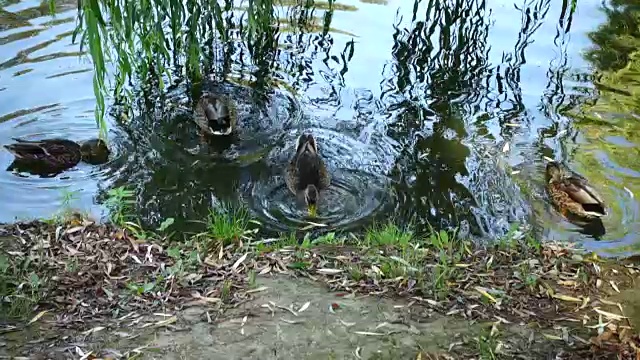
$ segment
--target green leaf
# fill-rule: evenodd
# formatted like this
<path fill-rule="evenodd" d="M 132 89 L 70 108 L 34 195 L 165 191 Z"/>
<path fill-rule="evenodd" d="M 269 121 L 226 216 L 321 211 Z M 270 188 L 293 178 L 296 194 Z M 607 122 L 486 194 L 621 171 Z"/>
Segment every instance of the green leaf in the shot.
<path fill-rule="evenodd" d="M 55 14 L 56 6 L 55 4 L 55 0 L 49 0 L 49 11 L 51 16 L 54 16 Z"/>
<path fill-rule="evenodd" d="M 137 284 L 133 283 L 127 283 L 127 288 L 128 288 L 133 291 L 139 292 L 139 286 Z"/>
<path fill-rule="evenodd" d="M 292 269 L 297 269 L 304 270 L 309 268 L 310 267 L 310 263 L 308 262 L 296 262 L 289 264 L 286 266 Z"/>
<path fill-rule="evenodd" d="M 1 273 L 5 273 L 9 267 L 9 260 L 6 256 L 2 255 L 0 255 L 0 271 Z"/>
<path fill-rule="evenodd" d="M 167 251 L 168 256 L 172 258 L 177 260 L 180 259 L 180 249 L 176 247 L 171 247 L 173 248 L 169 248 Z"/>
<path fill-rule="evenodd" d="M 143 288 L 143 292 L 146 292 L 144 293 L 151 291 L 155 287 L 155 283 L 145 283 Z"/>
<path fill-rule="evenodd" d="M 442 242 L 442 244 L 446 244 L 445 245 L 449 243 L 449 237 L 448 233 L 444 230 L 441 230 L 440 233 L 440 238 Z"/>
<path fill-rule="evenodd" d="M 167 230 L 173 223 L 174 225 L 175 219 L 171 217 L 166 219 L 165 219 L 158 228 L 157 231 L 163 232 Z"/>
<path fill-rule="evenodd" d="M 30 276 L 29 280 L 31 287 L 35 289 L 39 287 L 40 283 L 40 279 L 39 276 L 35 273 L 31 273 Z"/>

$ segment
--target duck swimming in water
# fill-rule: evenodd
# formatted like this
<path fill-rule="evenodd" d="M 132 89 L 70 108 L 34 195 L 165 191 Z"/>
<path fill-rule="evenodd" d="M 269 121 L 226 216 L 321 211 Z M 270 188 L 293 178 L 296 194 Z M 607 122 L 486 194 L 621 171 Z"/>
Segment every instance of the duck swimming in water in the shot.
<path fill-rule="evenodd" d="M 73 141 L 64 139 L 48 139 L 31 141 L 13 138 L 16 143 L 3 146 L 16 157 L 7 170 L 20 169 L 34 174 L 49 175 L 54 175 L 66 170 L 75 166 L 81 161 L 96 165 L 107 162 L 110 152 L 105 142 L 100 139 L 93 139 L 83 142 L 81 145 Z"/>
<path fill-rule="evenodd" d="M 568 214 L 587 219 L 595 219 L 607 215 L 606 207 L 602 198 L 588 182 L 585 178 L 569 173 L 556 162 L 549 162 L 546 167 L 546 187 L 553 203 L 565 216 Z"/>
<path fill-rule="evenodd" d="M 218 95 L 210 93 L 205 93 L 200 98 L 196 106 L 196 115 L 194 120 L 205 135 L 230 135 L 235 128 L 237 119 L 237 114 L 235 106 L 231 100 L 225 95 Z"/>
<path fill-rule="evenodd" d="M 315 138 L 310 134 L 303 134 L 298 138 L 296 152 L 286 169 L 285 181 L 290 191 L 300 197 L 303 197 L 311 216 L 316 216 L 317 206 L 320 190 L 326 189 L 330 183 L 330 177 L 325 164 L 319 154 L 317 144 Z"/>

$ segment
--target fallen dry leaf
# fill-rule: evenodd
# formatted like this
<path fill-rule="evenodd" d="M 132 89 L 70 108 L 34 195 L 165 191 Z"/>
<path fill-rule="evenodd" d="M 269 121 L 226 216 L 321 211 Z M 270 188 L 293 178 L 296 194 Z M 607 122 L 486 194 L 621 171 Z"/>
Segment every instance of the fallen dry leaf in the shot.
<path fill-rule="evenodd" d="M 323 274 L 333 275 L 338 274 L 343 272 L 345 270 L 340 269 L 322 268 L 318 269 L 317 268 L 316 272 Z"/>
<path fill-rule="evenodd" d="M 371 332 L 361 331 L 354 331 L 355 334 L 365 335 L 372 336 L 383 336 L 387 334 Z"/>
<path fill-rule="evenodd" d="M 582 303 L 583 301 L 582 299 L 576 298 L 571 296 L 559 294 L 553 294 L 552 297 L 563 301 L 571 302 L 575 302 Z"/>
<path fill-rule="evenodd" d="M 43 310 L 33 317 L 27 324 L 27 326 L 30 325 L 38 320 L 44 315 L 50 311 L 47 310 Z"/>
<path fill-rule="evenodd" d="M 245 292 L 247 293 L 252 293 L 261 292 L 266 290 L 270 288 L 266 286 L 262 286 L 254 289 L 250 289 Z"/>
<path fill-rule="evenodd" d="M 297 312 L 299 313 L 303 312 L 310 306 L 310 302 L 307 302 L 301 306 Z"/>
<path fill-rule="evenodd" d="M 594 308 L 595 311 L 599 314 L 605 316 L 605 317 L 613 320 L 620 321 L 623 319 L 626 319 L 627 317 L 604 311 L 603 311 L 598 308 Z"/>
<path fill-rule="evenodd" d="M 248 253 L 246 253 L 240 257 L 233 265 L 231 269 L 234 270 L 236 270 L 241 263 L 244 262 L 248 255 Z"/>

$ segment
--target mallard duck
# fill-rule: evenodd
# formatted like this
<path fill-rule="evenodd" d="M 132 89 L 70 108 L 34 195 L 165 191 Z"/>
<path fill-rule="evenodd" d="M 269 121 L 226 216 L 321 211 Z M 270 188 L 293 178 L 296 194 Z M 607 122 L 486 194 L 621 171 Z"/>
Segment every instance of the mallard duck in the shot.
<path fill-rule="evenodd" d="M 549 162 L 546 167 L 546 171 L 547 189 L 553 203 L 565 216 L 568 214 L 587 219 L 595 219 L 607 215 L 606 207 L 602 198 L 589 184 L 587 180 L 577 175 L 571 174 L 564 170 L 558 162 Z"/>
<path fill-rule="evenodd" d="M 73 141 L 64 139 L 48 139 L 32 141 L 13 138 L 16 143 L 4 146 L 7 150 L 13 154 L 16 158 L 8 169 L 21 168 L 33 173 L 52 174 L 58 173 L 77 165 L 81 160 L 91 164 L 98 164 L 106 162 L 110 152 L 105 142 L 99 139 L 92 139 L 85 142 L 81 145 Z"/>
<path fill-rule="evenodd" d="M 324 162 L 320 156 L 315 138 L 310 134 L 303 134 L 298 138 L 296 152 L 286 169 L 285 181 L 290 191 L 299 197 L 303 197 L 311 216 L 315 216 L 316 214 L 319 191 L 326 189 L 329 185 L 331 179 Z"/>
<path fill-rule="evenodd" d="M 225 95 L 215 95 L 211 93 L 205 93 L 200 98 L 196 107 L 196 115 L 194 118 L 195 123 L 197 124 L 205 135 L 227 135 L 231 134 L 235 127 L 237 118 L 236 108 L 232 101 Z"/>

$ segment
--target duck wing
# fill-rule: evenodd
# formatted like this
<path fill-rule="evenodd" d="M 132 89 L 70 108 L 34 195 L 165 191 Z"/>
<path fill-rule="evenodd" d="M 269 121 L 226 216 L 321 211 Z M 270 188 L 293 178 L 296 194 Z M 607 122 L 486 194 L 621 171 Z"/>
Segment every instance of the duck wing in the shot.
<path fill-rule="evenodd" d="M 15 143 L 16 144 L 4 145 L 7 150 L 13 154 L 17 158 L 23 159 L 34 158 L 38 158 L 48 156 L 49 154 L 46 150 L 39 146 L 31 144 Z"/>
<path fill-rule="evenodd" d="M 298 157 L 296 165 L 298 178 L 298 189 L 303 189 L 311 184 L 315 185 L 318 189 L 323 188 L 324 182 L 327 182 L 322 178 L 326 178 L 327 172 L 323 162 L 317 155 L 313 154 L 304 153 Z"/>
<path fill-rule="evenodd" d="M 9 151 L 15 155 L 19 159 L 29 161 L 46 160 L 52 162 L 64 161 L 77 163 L 80 159 L 80 145 L 70 140 L 58 139 L 39 140 L 33 141 L 13 138 L 16 143 L 3 146 Z"/>
<path fill-rule="evenodd" d="M 327 169 L 325 162 L 320 158 L 318 158 L 319 183 L 319 189 L 325 189 L 329 187 L 331 181 L 331 177 L 329 172 Z"/>
<path fill-rule="evenodd" d="M 309 185 L 313 185 L 319 189 L 326 189 L 330 183 L 330 176 L 325 164 L 321 157 L 316 153 L 312 151 L 305 151 L 304 141 L 299 141 L 296 153 L 288 165 L 286 171 L 286 183 L 290 190 L 294 193 L 304 190 Z M 302 140 L 305 138 L 301 137 Z"/>
<path fill-rule="evenodd" d="M 590 186 L 587 180 L 581 177 L 572 176 L 564 179 L 562 183 L 562 190 L 568 194 L 571 199 L 582 205 L 585 210 L 605 214 L 606 212 L 603 199 L 601 197 L 594 188 Z"/>
<path fill-rule="evenodd" d="M 285 176 L 285 182 L 288 188 L 292 193 L 297 194 L 299 187 L 299 179 L 300 179 L 298 170 L 297 165 L 297 159 L 294 157 L 287 166 Z"/>
<path fill-rule="evenodd" d="M 54 154 L 58 154 L 67 152 L 72 151 L 80 151 L 80 145 L 74 141 L 63 139 L 28 140 L 17 138 L 11 138 L 17 143 L 9 145 L 14 148 L 23 149 L 26 151 L 40 149 L 39 151 L 43 151 L 47 153 Z"/>

